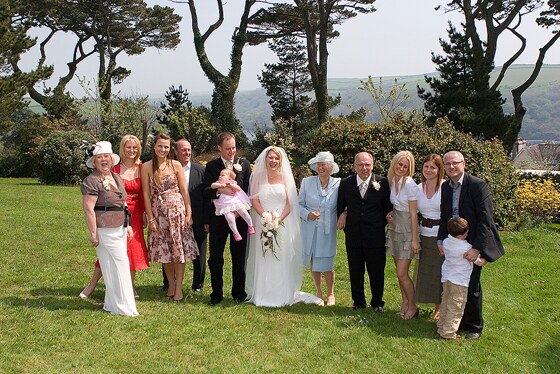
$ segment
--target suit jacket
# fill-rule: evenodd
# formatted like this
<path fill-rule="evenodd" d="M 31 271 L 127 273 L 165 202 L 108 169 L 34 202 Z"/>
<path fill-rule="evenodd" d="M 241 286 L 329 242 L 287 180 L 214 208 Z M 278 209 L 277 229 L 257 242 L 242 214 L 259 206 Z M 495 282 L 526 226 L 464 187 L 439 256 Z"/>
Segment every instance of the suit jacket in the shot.
<path fill-rule="evenodd" d="M 204 229 L 205 218 L 210 208 L 210 201 L 203 198 L 203 193 L 204 189 L 203 180 L 205 169 L 205 167 L 197 163 L 191 161 L 191 165 L 189 173 L 189 181 L 188 190 L 190 197 L 192 209 L 193 229 L 197 243 L 202 243 L 202 241 L 206 236 Z"/>
<path fill-rule="evenodd" d="M 468 236 L 466 240 L 471 244 L 474 249 L 478 250 L 483 258 L 490 262 L 494 261 L 501 257 L 505 252 L 498 233 L 493 217 L 493 212 L 492 195 L 486 182 L 465 172 L 464 174 L 459 201 L 459 216 L 467 220 L 470 227 Z M 441 222 L 438 233 L 438 240 L 444 240 L 448 235 L 447 222 L 452 216 L 452 195 L 453 193 L 448 180 L 442 184 L 441 199 Z"/>
<path fill-rule="evenodd" d="M 337 205 L 337 212 L 338 216 L 347 209 L 347 214 L 346 225 L 344 231 L 346 235 L 346 247 L 357 247 L 361 246 L 366 248 L 385 247 L 385 227 L 387 223 L 386 216 L 392 209 L 392 205 L 390 201 L 390 190 L 387 178 L 372 174 L 372 182 L 374 177 L 381 185 L 379 191 L 372 187 L 371 181 L 363 199 L 361 196 L 357 183 L 356 174 L 342 180 L 339 189 Z"/>
<path fill-rule="evenodd" d="M 203 189 L 204 187 L 203 195 L 205 199 L 217 199 L 217 190 L 210 187 L 212 183 L 217 181 L 221 171 L 226 168 L 225 167 L 224 163 L 220 157 L 207 163 L 203 180 Z M 250 180 L 251 170 L 249 162 L 247 160 L 236 157 L 234 159 L 234 164 L 240 163 L 242 168 L 239 172 L 236 171 L 236 177 L 235 179 L 239 186 L 248 194 Z M 209 223 L 212 216 L 215 216 L 215 208 L 213 202 L 206 216 L 205 223 Z"/>

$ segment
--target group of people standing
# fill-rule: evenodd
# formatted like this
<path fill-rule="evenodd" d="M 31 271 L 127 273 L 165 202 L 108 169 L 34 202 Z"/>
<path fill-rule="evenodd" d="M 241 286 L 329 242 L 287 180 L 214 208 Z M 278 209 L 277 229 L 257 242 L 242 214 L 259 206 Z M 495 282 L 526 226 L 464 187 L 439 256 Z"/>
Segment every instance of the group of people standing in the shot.
<path fill-rule="evenodd" d="M 178 161 L 174 161 L 169 138 L 163 134 L 155 138 L 151 160 L 142 167 L 138 164 L 145 210 L 144 222 L 148 225 L 148 261 L 162 263 L 168 285 L 167 295 L 177 301 L 183 300 L 182 287 L 186 261 L 195 261 L 192 291 L 200 291 L 204 281 L 206 246 L 206 234 L 209 233 L 209 265 L 212 287 L 209 305 L 219 304 L 224 299 L 223 282 L 224 251 L 228 236 L 232 263 L 231 295 L 236 302 L 249 302 L 259 306 L 279 307 L 301 302 L 332 306 L 336 303 L 334 292 L 337 229 L 344 229 L 353 304 L 354 309 L 366 308 L 364 277 L 366 269 L 370 280 L 371 304 L 375 312 L 384 313 L 384 273 L 387 253 L 393 257 L 402 298 L 399 314 L 407 321 L 419 315 L 418 303 L 435 303 L 435 320 L 439 315 L 438 332 L 442 338 L 456 339 L 458 330 L 467 330 L 466 338 L 479 338 L 483 328 L 480 274 L 482 266 L 499 258 L 504 252 L 492 216 L 492 198 L 486 182 L 464 172 L 465 162 L 463 155 L 456 151 L 447 152 L 443 158 L 433 153 L 423 159 L 420 185 L 414 182 L 415 161 L 411 151 L 401 151 L 393 158 L 386 178 L 373 173 L 374 161 L 372 154 L 360 151 L 354 158 L 355 175 L 342 179 L 332 176 L 340 170 L 331 152 L 320 152 L 307 163 L 317 175 L 303 179 L 298 193 L 288 158 L 283 148 L 272 146 L 262 151 L 251 170 L 249 162 L 236 156 L 235 136 L 229 132 L 218 135 L 219 157 L 207 163 L 206 168 L 191 162 L 190 144 L 184 138 L 176 143 Z M 130 204 L 126 196 L 139 195 L 124 190 L 133 173 L 124 174 L 130 167 L 111 170 L 119 158 L 99 142 L 93 150 L 90 165 L 95 168 L 82 187 L 84 206 L 92 243 L 96 247 L 107 287 L 104 308 L 116 314 L 136 315 L 131 278 L 115 285 L 121 293 L 130 293 L 122 304 L 133 303 L 127 308 L 113 307 L 109 299 L 123 295 L 111 295 L 108 273 L 118 270 L 104 263 L 102 251 L 109 251 L 91 213 L 95 213 L 98 224 L 102 216 L 116 212 L 127 203 L 132 215 L 131 237 L 142 231 L 142 215 L 133 215 L 142 204 Z M 300 291 L 304 266 L 309 267 L 316 289 L 315 295 Z M 104 195 L 111 194 L 120 198 L 119 203 L 113 206 Z M 453 246 L 455 240 L 465 239 L 470 246 Z M 413 259 L 417 259 L 413 281 L 409 271 Z M 90 283 L 81 295 L 88 296 L 93 290 Z M 121 146 L 121 152 L 131 140 L 125 137 Z M 326 301 L 322 289 L 323 277 L 326 284 Z M 461 253 L 453 252 L 454 247 L 466 249 Z M 459 283 L 459 291 L 449 285 Z M 125 229 L 119 225 L 123 238 Z"/>

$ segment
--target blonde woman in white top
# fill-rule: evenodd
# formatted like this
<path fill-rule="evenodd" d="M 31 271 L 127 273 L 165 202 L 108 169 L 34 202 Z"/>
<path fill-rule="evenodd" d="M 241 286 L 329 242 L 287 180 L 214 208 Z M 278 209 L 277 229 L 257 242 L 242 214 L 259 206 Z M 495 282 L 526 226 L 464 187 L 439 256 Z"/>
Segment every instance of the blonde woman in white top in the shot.
<path fill-rule="evenodd" d="M 415 303 L 433 303 L 435 306 L 435 311 L 433 317 L 436 321 L 439 317 L 439 306 L 441 299 L 442 290 L 441 281 L 441 268 L 443 261 L 443 254 L 439 252 L 437 244 L 437 237 L 440 223 L 441 185 L 443 183 L 444 169 L 442 158 L 436 154 L 430 154 L 424 158 L 422 166 L 422 173 L 421 182 L 418 186 L 418 194 L 417 204 L 418 210 L 421 215 L 420 236 L 421 251 L 419 259 L 416 263 L 414 275 L 415 293 Z"/>
<path fill-rule="evenodd" d="M 389 223 L 387 227 L 386 240 L 387 253 L 393 256 L 402 297 L 402 305 L 399 313 L 404 319 L 408 320 L 418 316 L 418 309 L 414 301 L 414 286 L 409 274 L 410 265 L 413 258 L 417 259 L 421 248 L 419 243 L 417 209 L 417 186 L 412 177 L 415 165 L 412 153 L 408 151 L 401 151 L 394 156 L 389 169 L 388 176 L 391 189 L 390 199 L 394 209 L 386 216 Z"/>

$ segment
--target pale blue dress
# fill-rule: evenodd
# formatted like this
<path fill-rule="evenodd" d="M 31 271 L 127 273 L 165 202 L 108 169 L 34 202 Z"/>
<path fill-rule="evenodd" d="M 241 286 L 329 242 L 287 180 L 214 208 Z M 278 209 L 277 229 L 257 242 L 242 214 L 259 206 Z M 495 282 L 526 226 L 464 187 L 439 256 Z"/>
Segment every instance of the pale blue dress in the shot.
<path fill-rule="evenodd" d="M 312 271 L 319 272 L 328 272 L 334 270 L 334 256 L 336 255 L 337 235 L 336 223 L 337 219 L 336 211 L 337 205 L 337 199 L 340 182 L 340 178 L 330 177 L 326 187 L 322 189 L 318 176 L 303 178 L 301 185 L 298 198 L 299 202 L 301 222 L 301 232 L 303 244 L 304 263 L 309 269 L 312 261 Z M 320 219 L 313 221 L 308 219 L 308 214 L 312 211 L 316 211 L 320 211 Z"/>

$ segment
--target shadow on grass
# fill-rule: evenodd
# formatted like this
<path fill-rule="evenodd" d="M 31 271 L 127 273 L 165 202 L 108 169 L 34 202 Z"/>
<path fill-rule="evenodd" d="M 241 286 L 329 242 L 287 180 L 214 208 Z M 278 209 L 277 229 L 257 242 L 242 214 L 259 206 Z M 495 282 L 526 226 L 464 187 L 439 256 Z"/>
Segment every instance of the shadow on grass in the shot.
<path fill-rule="evenodd" d="M 392 310 L 386 309 L 384 314 L 375 313 L 371 307 L 359 310 L 354 310 L 350 307 L 343 306 L 323 307 L 319 307 L 312 305 L 290 306 L 289 312 L 295 314 L 313 314 L 326 318 L 336 318 L 335 324 L 342 329 L 347 328 L 364 327 L 368 328 L 373 332 L 378 335 L 386 337 L 427 339 L 435 339 L 437 336 L 437 332 L 436 322 L 431 319 L 431 310 L 426 310 L 422 311 L 418 317 L 411 320 L 405 320 L 398 315 L 398 310 Z"/>
<path fill-rule="evenodd" d="M 18 307 L 24 307 L 38 309 L 43 309 L 52 311 L 59 310 L 97 310 L 102 309 L 102 303 L 94 303 L 90 300 L 85 300 L 83 301 L 76 297 L 76 299 L 59 298 L 54 296 L 42 296 L 33 298 L 9 297 L 1 298 L 0 303 L 1 303 L 7 306 Z"/>
<path fill-rule="evenodd" d="M 546 373 L 550 373 L 557 372 L 558 368 L 558 364 L 560 361 L 560 335 L 552 335 L 549 343 L 544 346 L 543 349 L 535 354 L 535 360 L 542 371 Z"/>

